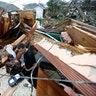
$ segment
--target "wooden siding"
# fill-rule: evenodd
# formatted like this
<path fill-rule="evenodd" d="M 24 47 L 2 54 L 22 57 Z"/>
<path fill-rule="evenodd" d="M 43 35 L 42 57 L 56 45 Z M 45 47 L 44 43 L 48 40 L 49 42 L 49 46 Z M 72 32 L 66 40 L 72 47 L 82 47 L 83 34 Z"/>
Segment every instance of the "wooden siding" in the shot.
<path fill-rule="evenodd" d="M 57 83 L 53 81 L 43 80 L 39 80 L 38 79 L 37 84 L 36 96 L 69 96 Z M 43 78 L 48 78 L 48 76 L 43 72 L 45 71 L 42 71 L 39 67 L 38 77 Z"/>

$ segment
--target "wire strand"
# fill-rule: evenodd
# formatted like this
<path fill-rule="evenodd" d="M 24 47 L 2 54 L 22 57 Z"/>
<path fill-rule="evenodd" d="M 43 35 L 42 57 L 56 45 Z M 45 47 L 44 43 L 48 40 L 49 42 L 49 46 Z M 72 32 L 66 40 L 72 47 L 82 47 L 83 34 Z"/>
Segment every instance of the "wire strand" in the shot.
<path fill-rule="evenodd" d="M 71 83 L 84 84 L 96 84 L 96 82 L 89 81 L 77 80 L 70 80 L 64 79 L 52 78 L 42 78 L 36 77 L 32 77 L 32 79 L 39 80 L 45 80 L 58 81 L 66 82 Z M 15 76 L 18 77 L 25 79 L 31 79 L 31 77 L 25 76 Z M 10 76 L 10 75 L 5 73 L 6 74 L 0 74 L 1 76 L 0 77 L 3 76 L 1 77 L 6 76 Z M 13 77 L 15 77 L 14 75 Z M 12 76 L 13 75 L 11 75 L 11 76 Z"/>
<path fill-rule="evenodd" d="M 33 82 L 33 76 L 32 78 L 33 72 L 38 65 L 40 61 L 44 56 L 42 55 L 37 61 L 35 65 L 35 66 L 31 72 L 31 85 L 32 83 L 31 91 L 31 95 L 32 95 L 34 83 Z M 56 42 L 56 40 L 52 45 L 47 51 L 45 54 L 53 47 Z"/>

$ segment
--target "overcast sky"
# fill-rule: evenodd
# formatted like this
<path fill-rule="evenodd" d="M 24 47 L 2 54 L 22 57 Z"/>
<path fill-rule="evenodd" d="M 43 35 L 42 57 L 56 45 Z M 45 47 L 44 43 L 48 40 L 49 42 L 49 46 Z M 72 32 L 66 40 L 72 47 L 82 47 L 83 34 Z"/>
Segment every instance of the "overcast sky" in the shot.
<path fill-rule="evenodd" d="M 1 1 L 9 3 L 11 3 L 22 9 L 23 7 L 23 5 L 30 3 L 40 3 L 38 2 L 45 4 L 50 0 L 0 0 Z M 67 1 L 71 1 L 69 0 L 64 0 Z"/>

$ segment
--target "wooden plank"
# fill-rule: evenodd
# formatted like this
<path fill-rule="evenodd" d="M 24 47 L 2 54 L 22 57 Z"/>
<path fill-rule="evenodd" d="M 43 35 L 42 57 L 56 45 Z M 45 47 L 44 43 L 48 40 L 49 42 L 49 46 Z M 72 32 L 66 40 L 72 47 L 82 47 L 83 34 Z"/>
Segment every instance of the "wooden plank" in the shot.
<path fill-rule="evenodd" d="M 31 42 L 34 47 L 38 49 L 36 50 L 38 50 L 52 63 L 64 76 L 70 80 L 74 80 L 85 81 L 91 81 L 89 80 L 75 70 L 62 61 L 54 55 L 51 53 L 47 51 L 47 49 L 42 48 L 44 47 L 39 46 L 39 44 L 37 44 L 37 42 L 33 40 L 32 42 Z M 85 96 L 95 96 L 96 94 L 96 85 L 92 84 L 81 84 L 73 83 L 74 86 Z"/>
<path fill-rule="evenodd" d="M 75 45 L 79 45 L 78 44 L 83 46 L 86 47 L 96 48 L 96 43 L 95 45 L 96 41 L 96 35 L 94 35 L 85 31 L 80 29 L 81 28 L 73 27 L 68 29 L 67 30 L 67 31 L 70 36 L 74 42 Z"/>
<path fill-rule="evenodd" d="M 71 23 L 73 23 L 77 24 L 82 27 L 82 26 L 87 28 L 91 30 L 94 30 L 96 34 L 96 27 L 93 26 L 86 23 L 81 22 L 77 20 L 71 19 Z"/>
<path fill-rule="evenodd" d="M 13 92 L 16 90 L 17 86 L 12 87 L 8 86 L 8 87 L 1 96 L 12 96 Z"/>
<path fill-rule="evenodd" d="M 60 87 L 56 82 L 52 81 L 48 80 L 50 81 L 46 80 L 39 80 L 38 79 L 37 84 L 36 96 L 70 96 L 63 90 L 64 89 Z M 38 77 L 43 78 L 48 78 L 48 76 L 43 72 L 45 71 L 42 71 L 39 67 L 38 76 Z"/>
<path fill-rule="evenodd" d="M 69 25 L 72 23 L 71 20 L 72 19 L 69 19 L 65 21 L 58 24 L 54 25 L 53 29 L 58 29 L 56 28 L 66 25 L 64 26 Z"/>
<path fill-rule="evenodd" d="M 76 27 L 77 27 L 83 30 L 92 34 L 96 35 L 96 30 L 89 28 L 89 27 L 76 25 Z"/>
<path fill-rule="evenodd" d="M 3 34 L 4 26 L 4 19 L 1 15 L 0 17 L 0 38 Z"/>
<path fill-rule="evenodd" d="M 26 38 L 26 35 L 24 34 L 21 36 L 16 40 L 12 43 L 12 44 L 14 48 L 21 42 Z"/>
<path fill-rule="evenodd" d="M 0 14 L 1 16 L 4 11 L 4 9 L 0 7 Z"/>
<path fill-rule="evenodd" d="M 80 28 L 93 34 L 96 34 L 96 27 L 93 26 L 86 23 L 84 23 L 80 21 L 72 19 L 69 19 L 65 21 L 55 25 L 54 27 L 55 29 L 61 27 L 61 26 L 65 26 L 69 25 L 76 26 Z"/>
<path fill-rule="evenodd" d="M 35 23 L 28 34 L 26 38 L 26 39 L 22 42 L 26 44 L 31 40 L 31 36 L 32 37 L 34 33 L 36 28 L 37 22 L 35 22 Z"/>
<path fill-rule="evenodd" d="M 4 18 L 4 26 L 3 33 L 4 31 L 3 35 L 4 34 L 9 30 L 10 24 L 10 19 L 8 18 Z"/>

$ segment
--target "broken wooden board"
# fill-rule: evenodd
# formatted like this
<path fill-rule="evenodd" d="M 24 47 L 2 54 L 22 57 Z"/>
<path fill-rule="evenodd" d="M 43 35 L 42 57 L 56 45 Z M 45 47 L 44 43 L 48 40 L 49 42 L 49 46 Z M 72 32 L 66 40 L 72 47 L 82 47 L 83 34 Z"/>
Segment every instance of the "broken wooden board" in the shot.
<path fill-rule="evenodd" d="M 71 19 L 71 20 L 70 24 L 74 25 L 74 24 L 84 30 L 92 33 L 92 34 L 96 34 L 96 27 L 88 24 L 86 23 L 81 22 L 77 20 Z"/>
<path fill-rule="evenodd" d="M 68 33 L 74 42 L 75 45 L 79 45 L 79 44 L 85 47 L 90 47 L 88 48 L 92 47 L 90 48 L 96 48 L 96 44 L 95 46 L 96 40 L 96 35 L 95 35 L 91 33 L 89 33 L 81 29 L 74 26 L 68 29 L 67 30 Z"/>
<path fill-rule="evenodd" d="M 16 90 L 17 86 L 11 87 L 9 86 L 1 96 L 12 96 L 13 92 Z"/>

